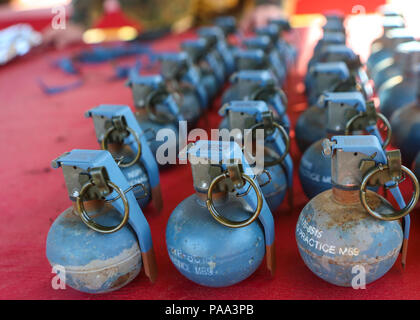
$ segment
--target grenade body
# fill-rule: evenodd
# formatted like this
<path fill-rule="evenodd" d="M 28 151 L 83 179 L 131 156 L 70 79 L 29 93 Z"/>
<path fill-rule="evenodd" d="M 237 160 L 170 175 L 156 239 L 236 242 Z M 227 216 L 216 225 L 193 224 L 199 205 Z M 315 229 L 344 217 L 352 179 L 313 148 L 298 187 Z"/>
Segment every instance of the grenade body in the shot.
<path fill-rule="evenodd" d="M 380 108 L 381 112 L 389 119 L 391 118 L 394 112 L 404 106 L 412 103 L 416 101 L 417 95 L 417 85 L 414 77 L 405 78 L 401 82 L 401 75 L 390 79 L 381 87 L 384 89 L 379 92 Z M 391 85 L 393 81 L 395 84 Z"/>
<path fill-rule="evenodd" d="M 304 192 L 307 197 L 311 199 L 320 193 L 325 191 L 331 189 L 331 160 L 322 156 L 322 149 L 323 151 L 322 143 L 323 139 L 320 139 L 309 147 L 302 156 L 299 168 L 299 177 Z"/>
<path fill-rule="evenodd" d="M 366 285 L 383 276 L 394 264 L 400 251 L 403 240 L 403 232 L 399 221 L 383 221 L 374 218 L 367 213 L 359 201 L 351 204 L 338 203 L 333 197 L 333 190 L 328 190 L 316 196 L 305 206 L 299 218 L 296 229 L 296 238 L 300 254 L 308 268 L 319 277 L 328 282 L 336 285 L 348 287 L 352 285 L 352 280 L 355 276 L 351 269 L 356 266 L 363 266 L 366 272 Z M 368 190 L 368 202 L 375 211 L 392 212 L 391 206 L 384 198 Z"/>
<path fill-rule="evenodd" d="M 93 231 L 85 225 L 74 211 L 73 206 L 66 210 L 55 220 L 50 229 L 47 237 L 46 250 L 47 258 L 52 266 L 59 265 L 65 267 L 65 279 L 67 285 L 79 291 L 90 293 L 104 293 L 116 290 L 131 282 L 140 272 L 142 264 L 141 254 L 136 235 L 128 224 L 117 232 L 109 234 L 103 234 Z M 117 225 L 121 220 L 121 215 L 109 204 L 94 211 L 91 215 L 99 223 L 106 225 Z"/>
<path fill-rule="evenodd" d="M 403 163 L 407 166 L 410 166 L 413 162 L 416 156 L 420 151 L 420 100 L 416 101 L 416 102 L 399 109 L 394 112 L 391 121 L 391 125 L 393 133 L 392 140 L 393 138 L 393 145 L 400 149 Z"/>
<path fill-rule="evenodd" d="M 203 286 L 216 287 L 223 287 L 235 284 L 249 277 L 258 267 L 262 262 L 265 252 L 264 232 L 258 220 L 243 228 L 229 228 L 222 225 L 213 218 L 208 210 L 205 202 L 197 194 L 193 194 L 180 203 L 171 214 L 166 229 L 166 242 L 170 259 L 180 273 L 190 280 Z M 232 194 L 229 198 L 218 204 L 216 202 L 216 207 L 224 217 L 234 220 L 242 220 L 250 217 L 252 209 L 244 205 L 243 201 Z"/>
<path fill-rule="evenodd" d="M 312 106 L 304 111 L 299 117 L 295 127 L 296 139 L 299 149 L 302 153 L 314 143 L 319 140 L 326 136 L 326 132 L 327 116 L 325 108 L 321 108 L 317 106 Z"/>
<path fill-rule="evenodd" d="M 161 145 L 166 144 L 170 148 L 177 148 L 174 150 L 178 150 L 179 132 L 177 126 L 173 123 L 161 123 L 154 121 L 150 120 L 148 116 L 144 114 L 136 113 L 136 118 L 139 123 L 143 129 L 143 131 L 149 131 L 152 133 L 146 133 L 149 138 L 148 141 L 150 148 L 152 152 L 155 157 L 158 149 Z M 166 137 L 164 141 L 157 141 L 156 136 L 157 132 L 162 129 L 169 129 L 173 131 L 176 136 L 176 142 L 168 143 L 168 137 Z M 151 135 L 154 138 L 150 138 Z M 161 165 L 160 163 L 157 164 Z"/>

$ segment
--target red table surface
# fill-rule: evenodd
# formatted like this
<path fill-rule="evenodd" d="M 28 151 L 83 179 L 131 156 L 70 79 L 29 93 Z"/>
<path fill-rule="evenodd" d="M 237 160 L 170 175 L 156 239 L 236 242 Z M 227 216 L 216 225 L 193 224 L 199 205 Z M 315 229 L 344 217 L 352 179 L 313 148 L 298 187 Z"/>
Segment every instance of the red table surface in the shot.
<path fill-rule="evenodd" d="M 2 200 L 0 206 L 0 298 L 5 299 L 395 299 L 420 299 L 420 281 L 417 274 L 420 269 L 420 219 L 413 213 L 410 246 L 406 271 L 401 270 L 400 259 L 383 278 L 367 286 L 366 290 L 336 287 L 317 278 L 304 264 L 299 255 L 295 240 L 295 227 L 300 212 L 308 200 L 304 196 L 295 170 L 294 190 L 295 208 L 289 213 L 287 203 L 275 214 L 277 267 L 274 277 L 270 276 L 264 264 L 249 278 L 238 284 L 225 288 L 208 288 L 197 285 L 184 278 L 170 262 L 165 243 L 165 230 L 168 217 L 179 202 L 194 192 L 190 168 L 185 164 L 161 172 L 161 184 L 165 209 L 160 213 L 154 212 L 152 206 L 145 210 L 152 232 L 159 273 L 156 283 L 151 284 L 142 272 L 132 283 L 115 292 L 99 295 L 91 295 L 78 292 L 69 287 L 65 290 L 53 290 L 50 283 L 54 275 L 45 255 L 45 244 L 48 231 L 55 218 L 70 205 L 61 169 L 53 170 L 49 163 L 62 153 L 76 148 L 91 149 L 98 148 L 91 119 L 84 119 L 84 111 L 101 104 L 126 104 L 132 106 L 131 92 L 122 81 L 108 81 L 113 72 L 110 64 L 83 66 L 85 84 L 78 89 L 61 94 L 46 96 L 37 85 L 37 79 L 41 78 L 48 84 L 65 84 L 75 79 L 50 66 L 54 60 L 78 50 L 74 48 L 62 52 L 50 51 L 39 53 L 35 52 L 0 69 L 0 97 L 1 105 L 0 128 L 0 142 L 3 147 L 0 175 Z M 298 69 L 300 73 L 305 69 L 305 60 L 311 54 L 313 45 L 319 35 L 319 29 L 298 29 L 291 37 L 302 53 Z M 296 74 L 289 80 L 286 90 L 289 97 L 289 113 L 294 124 L 305 100 L 303 95 L 298 93 L 300 79 Z M 180 36 L 171 36 L 156 42 L 155 49 L 177 49 L 180 40 L 193 35 L 187 34 Z M 368 48 L 368 44 L 375 35 L 374 28 L 360 28 L 356 46 Z M 216 100 L 210 114 L 210 127 L 217 128 L 220 119 L 217 113 L 219 105 Z M 293 140 L 292 155 L 297 169 L 300 155 Z"/>

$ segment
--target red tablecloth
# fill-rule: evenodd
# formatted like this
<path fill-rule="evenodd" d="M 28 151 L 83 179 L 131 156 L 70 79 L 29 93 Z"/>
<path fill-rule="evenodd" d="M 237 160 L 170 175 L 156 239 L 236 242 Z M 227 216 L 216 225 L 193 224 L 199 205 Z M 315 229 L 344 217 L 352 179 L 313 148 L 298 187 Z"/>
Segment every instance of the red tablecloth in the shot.
<path fill-rule="evenodd" d="M 113 72 L 110 64 L 83 66 L 85 85 L 75 90 L 51 96 L 44 95 L 37 84 L 37 79 L 42 78 L 47 84 L 68 83 L 75 79 L 50 66 L 54 60 L 70 53 L 76 49 L 61 52 L 49 51 L 42 53 L 35 52 L 0 69 L 0 143 L 3 147 L 0 175 L 2 200 L 0 204 L 0 298 L 45 299 L 392 299 L 420 299 L 420 282 L 417 274 L 420 269 L 420 219 L 414 214 L 412 218 L 412 231 L 407 267 L 404 272 L 398 262 L 384 277 L 362 290 L 336 287 L 317 278 L 302 262 L 297 249 L 294 232 L 299 213 L 308 200 L 303 196 L 295 169 L 295 209 L 290 213 L 286 203 L 275 216 L 276 226 L 277 271 L 274 277 L 269 276 L 264 264 L 248 279 L 232 287 L 215 289 L 198 286 L 182 276 L 170 262 L 165 246 L 165 230 L 168 217 L 178 203 L 193 192 L 191 172 L 188 165 L 182 165 L 161 172 L 161 182 L 165 209 L 159 214 L 148 208 L 145 213 L 151 226 L 159 271 L 157 282 L 152 286 L 142 272 L 132 283 L 118 291 L 103 295 L 88 295 L 70 289 L 54 291 L 51 286 L 52 272 L 45 255 L 45 243 L 48 230 L 54 219 L 70 205 L 61 170 L 54 170 L 49 166 L 52 159 L 73 148 L 98 149 L 91 119 L 84 119 L 84 111 L 103 103 L 132 105 L 131 93 L 122 81 L 108 81 Z M 299 92 L 298 80 L 295 76 L 289 83 L 286 90 L 289 97 L 291 119 L 295 122 L 298 114 L 295 110 L 302 106 L 304 98 Z M 316 39 L 308 30 L 298 30 L 292 37 L 303 53 L 312 53 L 311 47 Z M 167 37 L 158 42 L 155 47 L 161 49 L 176 49 L 180 39 L 189 35 Z M 211 127 L 217 127 L 220 120 L 216 113 L 219 106 L 216 101 L 211 111 L 210 122 Z M 297 168 L 300 156 L 294 143 L 292 153 Z M 364 38 L 366 47 L 370 40 L 367 36 L 358 38 L 358 45 Z M 304 64 L 300 64 L 300 70 L 304 70 Z"/>

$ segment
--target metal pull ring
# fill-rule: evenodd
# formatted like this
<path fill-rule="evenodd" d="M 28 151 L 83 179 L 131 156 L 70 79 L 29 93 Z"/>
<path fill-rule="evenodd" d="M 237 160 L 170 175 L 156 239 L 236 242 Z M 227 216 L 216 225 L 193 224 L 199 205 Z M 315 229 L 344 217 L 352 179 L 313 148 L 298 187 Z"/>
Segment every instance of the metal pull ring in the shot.
<path fill-rule="evenodd" d="M 279 130 L 282 136 L 285 143 L 285 150 L 283 154 L 279 156 L 280 157 L 272 161 L 265 161 L 265 158 L 264 161 L 264 167 L 268 167 L 276 165 L 282 163 L 289 152 L 290 148 L 290 140 L 288 135 L 286 131 L 282 126 L 275 122 L 271 123 L 275 128 Z M 261 122 L 256 124 L 250 128 L 250 132 L 252 135 L 254 131 L 262 127 L 264 128 L 264 123 Z"/>
<path fill-rule="evenodd" d="M 405 166 L 401 166 L 401 170 L 405 173 L 411 178 L 413 186 L 414 192 L 412 197 L 410 201 L 406 207 L 400 210 L 395 211 L 391 214 L 383 214 L 375 211 L 370 208 L 367 202 L 366 195 L 366 190 L 369 179 L 379 172 L 388 169 L 388 165 L 382 165 L 384 166 L 379 166 L 372 169 L 364 176 L 361 184 L 359 193 L 361 202 L 363 206 L 369 214 L 376 218 L 381 220 L 388 221 L 397 220 L 404 217 L 412 211 L 416 205 L 419 199 L 420 192 L 420 188 L 419 183 L 415 175 Z"/>
<path fill-rule="evenodd" d="M 243 173 L 241 173 L 242 178 L 248 182 L 252 187 L 255 191 L 257 196 L 257 207 L 253 215 L 249 218 L 245 220 L 241 221 L 233 221 L 222 216 L 217 210 L 214 206 L 212 196 L 212 192 L 216 185 L 221 181 L 229 177 L 229 174 L 226 172 L 213 179 L 210 185 L 208 190 L 206 204 L 208 209 L 216 221 L 217 221 L 223 225 L 232 228 L 239 228 L 244 227 L 249 225 L 257 219 L 262 209 L 263 203 L 263 198 L 261 193 L 254 180 L 247 175 Z"/>
<path fill-rule="evenodd" d="M 124 215 L 122 221 L 118 225 L 109 227 L 110 226 L 104 226 L 97 223 L 88 215 L 85 209 L 83 199 L 83 195 L 87 192 L 89 188 L 95 185 L 91 182 L 84 184 L 76 201 L 76 208 L 82 221 L 91 229 L 100 233 L 108 234 L 115 232 L 119 230 L 128 222 L 129 214 L 129 204 L 124 192 L 118 186 L 111 182 L 107 180 L 107 185 L 117 192 L 119 196 L 122 200 L 124 205 Z"/>
<path fill-rule="evenodd" d="M 384 150 L 387 146 L 388 146 L 391 140 L 392 132 L 391 126 L 387 118 L 381 113 L 376 113 L 377 117 L 382 121 L 387 129 L 387 136 L 382 146 Z M 365 113 L 360 113 L 354 116 L 347 122 L 345 130 L 345 135 L 350 135 L 351 133 L 351 128 L 354 122 L 358 119 L 363 117 Z"/>
<path fill-rule="evenodd" d="M 134 130 L 127 126 L 125 129 L 135 138 L 138 148 L 136 155 L 133 160 L 127 163 L 123 163 L 122 161 L 118 163 L 118 166 L 123 168 L 132 166 L 133 165 L 140 159 L 141 153 L 142 152 L 141 143 L 139 138 Z M 112 126 L 107 130 L 101 143 L 101 146 L 102 150 L 108 150 L 108 139 L 110 134 L 115 130 L 117 130 L 116 127 Z"/>

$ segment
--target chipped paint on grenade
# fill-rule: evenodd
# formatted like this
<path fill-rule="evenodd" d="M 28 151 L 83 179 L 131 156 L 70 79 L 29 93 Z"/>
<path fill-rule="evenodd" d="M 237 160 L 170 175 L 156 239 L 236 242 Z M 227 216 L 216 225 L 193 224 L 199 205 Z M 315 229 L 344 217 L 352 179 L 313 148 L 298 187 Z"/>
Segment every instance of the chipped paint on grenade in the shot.
<path fill-rule="evenodd" d="M 365 210 L 360 203 L 349 205 L 340 204 L 334 201 L 332 190 L 328 190 L 313 198 L 304 208 L 299 218 L 296 229 L 296 238 L 300 254 L 304 262 L 314 274 L 326 281 L 335 285 L 348 287 L 352 285 L 352 280 L 355 275 L 352 271 L 353 267 L 359 265 L 364 267 L 366 272 L 366 283 L 368 284 L 382 277 L 394 264 L 399 254 L 403 239 L 402 227 L 398 221 L 380 221 L 370 216 Z M 389 211 L 390 205 L 384 198 L 376 194 L 369 193 L 368 199 L 374 206 L 375 210 Z"/>
<path fill-rule="evenodd" d="M 385 275 L 395 263 L 403 243 L 403 233 L 401 224 L 398 220 L 388 221 L 376 219 L 367 212 L 360 202 L 358 185 L 362 177 L 362 173 L 359 169 L 360 162 L 364 159 L 369 159 L 382 164 L 386 162 L 386 156 L 377 138 L 373 136 L 336 136 L 331 139 L 333 149 L 327 154 L 332 154 L 332 178 L 333 188 L 317 195 L 305 206 L 300 215 L 296 228 L 296 240 L 300 254 L 304 262 L 313 273 L 325 281 L 340 286 L 350 287 L 354 278 L 358 272 L 354 273 L 354 267 L 358 266 L 364 269 L 366 277 L 366 285 Z M 367 190 L 367 201 L 373 210 L 387 214 L 394 210 L 389 202 L 378 194 Z M 397 197 L 400 207 L 405 204 Z"/>
<path fill-rule="evenodd" d="M 125 195 L 129 210 L 128 223 L 115 232 L 105 234 L 93 230 L 84 223 L 76 210 L 73 206 L 64 211 L 53 223 L 48 233 L 46 244 L 46 254 L 49 261 L 52 266 L 58 265 L 64 267 L 66 285 L 83 292 L 92 293 L 104 293 L 119 289 L 133 280 L 139 273 L 143 263 L 150 280 L 154 281 L 156 274 L 155 263 L 150 228 L 141 210 L 127 181 L 111 155 L 108 151 L 100 150 L 72 150 L 56 159 L 51 163 L 54 168 L 62 167 L 69 196 L 72 201 L 76 200 L 86 182 L 91 182 L 90 170 L 95 170 L 95 177 L 112 182 L 122 190 L 126 190 Z M 91 218 L 98 224 L 104 226 L 117 226 L 121 221 L 125 206 L 122 198 L 116 199 L 117 192 L 112 189 L 102 194 L 104 199 L 112 202 L 103 202 L 95 192 L 83 194 L 89 198 L 84 202 Z M 102 192 L 98 185 L 96 192 Z"/>
<path fill-rule="evenodd" d="M 131 227 L 127 225 L 117 232 L 106 235 L 93 231 L 82 222 L 72 206 L 66 210 L 55 220 L 48 233 L 46 249 L 47 258 L 52 266 L 59 265 L 65 268 L 65 280 L 67 285 L 79 291 L 90 293 L 104 293 L 116 290 L 131 282 L 140 272 L 142 264 L 141 254 L 136 236 Z M 106 207 L 92 213 L 96 221 L 104 225 L 117 225 L 121 219 L 120 214 L 108 204 Z"/>

